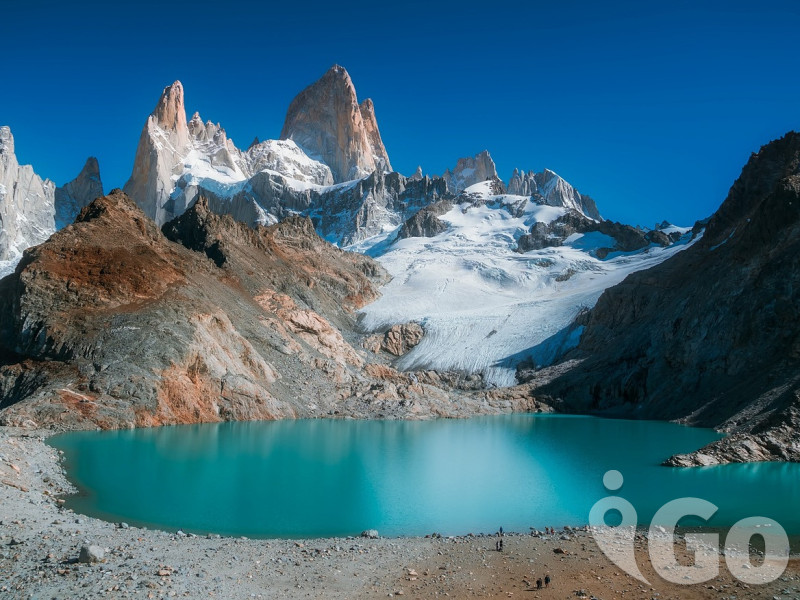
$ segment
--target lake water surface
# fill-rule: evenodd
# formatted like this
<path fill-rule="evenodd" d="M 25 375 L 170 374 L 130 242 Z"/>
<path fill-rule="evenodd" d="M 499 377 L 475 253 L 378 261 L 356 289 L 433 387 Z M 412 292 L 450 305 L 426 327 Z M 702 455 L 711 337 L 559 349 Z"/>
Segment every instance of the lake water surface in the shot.
<path fill-rule="evenodd" d="M 67 506 L 78 512 L 110 520 L 171 529 L 259 537 L 307 537 L 357 535 L 364 529 L 375 528 L 383 535 L 464 534 L 505 530 L 526 531 L 531 527 L 586 525 L 592 504 L 611 493 L 603 487 L 603 474 L 613 468 L 624 474 L 624 486 L 615 493 L 635 505 L 640 523 L 647 524 L 659 506 L 678 497 L 691 496 L 714 502 L 720 509 L 707 525 L 726 527 L 747 516 L 765 516 L 777 520 L 792 535 L 800 534 L 800 464 L 769 463 L 682 469 L 658 466 L 669 455 L 694 450 L 720 437 L 717 432 L 660 422 L 612 420 L 576 416 L 519 414 L 458 420 L 440 420 L 423 422 L 318 420 L 231 423 L 101 432 L 78 432 L 55 436 L 49 443 L 64 451 L 68 476 L 81 492 L 67 500 Z"/>

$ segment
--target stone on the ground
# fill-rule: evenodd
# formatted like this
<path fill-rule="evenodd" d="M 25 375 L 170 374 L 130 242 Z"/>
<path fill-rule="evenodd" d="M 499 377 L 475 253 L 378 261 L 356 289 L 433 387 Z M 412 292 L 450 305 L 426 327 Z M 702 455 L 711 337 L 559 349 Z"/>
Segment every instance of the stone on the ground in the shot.
<path fill-rule="evenodd" d="M 102 561 L 104 557 L 104 551 L 101 547 L 94 545 L 85 545 L 81 547 L 79 557 L 79 562 L 88 564 Z"/>
<path fill-rule="evenodd" d="M 379 538 L 379 534 L 377 530 L 373 529 L 369 529 L 369 530 L 362 531 L 361 536 L 362 537 L 372 539 L 377 539 Z"/>

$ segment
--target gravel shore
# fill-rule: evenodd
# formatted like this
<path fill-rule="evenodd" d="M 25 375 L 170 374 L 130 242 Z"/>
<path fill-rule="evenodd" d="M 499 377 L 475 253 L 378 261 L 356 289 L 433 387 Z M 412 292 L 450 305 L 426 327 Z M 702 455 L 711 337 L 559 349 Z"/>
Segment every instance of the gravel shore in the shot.
<path fill-rule="evenodd" d="M 722 561 L 719 576 L 706 584 L 690 586 L 671 584 L 659 578 L 648 563 L 644 537 L 637 541 L 637 557 L 651 588 L 622 573 L 600 552 L 589 533 L 582 531 L 559 531 L 554 535 L 504 534 L 504 552 L 495 551 L 496 535 L 411 538 L 340 538 L 304 540 L 257 540 L 165 532 L 110 523 L 81 515 L 64 508 L 60 496 L 74 491 L 61 470 L 58 452 L 46 444 L 47 431 L 0 428 L 0 598 L 40 599 L 125 598 L 375 598 L 395 596 L 414 598 L 520 597 L 527 598 L 648 598 L 666 599 L 725 598 L 729 599 L 760 598 L 800 599 L 800 560 L 793 558 L 781 579 L 763 586 L 748 586 L 732 578 Z M 78 562 L 83 546 L 95 546 L 100 562 Z M 547 589 L 535 590 L 535 581 L 549 573 L 553 581 Z"/>

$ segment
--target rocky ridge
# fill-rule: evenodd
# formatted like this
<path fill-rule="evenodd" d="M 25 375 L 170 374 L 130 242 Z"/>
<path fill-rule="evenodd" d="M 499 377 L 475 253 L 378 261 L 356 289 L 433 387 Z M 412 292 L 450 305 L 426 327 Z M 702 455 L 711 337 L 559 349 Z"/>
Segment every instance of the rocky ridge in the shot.
<path fill-rule="evenodd" d="M 26 247 L 43 242 L 54 230 L 54 201 L 55 185 L 48 179 L 43 179 L 36 174 L 31 165 L 19 165 L 15 154 L 14 139 L 9 127 L 2 126 L 0 130 L 0 261 L 9 261 L 19 256 Z"/>
<path fill-rule="evenodd" d="M 494 182 L 498 194 L 507 192 L 488 150 L 460 160 L 440 177 L 425 176 L 420 167 L 410 178 L 391 172 L 391 165 L 379 131 L 372 100 L 359 101 L 352 80 L 344 68 L 335 64 L 317 81 L 299 93 L 290 104 L 279 140 L 254 141 L 247 150 L 239 150 L 218 123 L 203 121 L 198 113 L 186 120 L 183 86 L 178 81 L 165 88 L 142 132 L 132 174 L 124 189 L 158 225 L 180 215 L 201 196 L 207 197 L 211 210 L 251 225 L 270 225 L 295 212 L 311 216 L 321 237 L 343 247 L 358 244 L 358 250 L 368 250 L 370 237 L 378 244 L 422 208 L 442 200 L 453 199 L 471 186 L 487 180 Z M 580 193 L 552 171 L 546 170 L 540 173 L 515 171 L 509 184 L 509 194 L 530 197 L 535 203 L 574 210 L 593 220 L 602 220 L 592 199 Z M 432 213 L 426 213 L 428 233 L 437 229 Z"/>
<path fill-rule="evenodd" d="M 665 233 L 660 229 L 647 230 L 606 220 L 593 220 L 574 209 L 569 208 L 565 214 L 549 223 L 538 222 L 533 225 L 530 232 L 519 238 L 517 251 L 523 253 L 544 248 L 561 246 L 571 236 L 577 233 L 583 234 L 597 232 L 611 238 L 611 244 L 606 247 L 601 247 L 594 251 L 597 258 L 604 259 L 612 252 L 633 252 L 648 247 L 651 243 L 665 248 L 681 239 L 683 233 L 682 229 L 673 227 L 671 233 Z"/>
<path fill-rule="evenodd" d="M 418 418 L 536 409 L 536 403 L 529 395 L 509 401 L 451 392 L 446 375 L 401 373 L 359 350 L 353 311 L 377 297 L 377 286 L 387 277 L 379 265 L 366 256 L 344 252 L 319 239 L 309 218 L 295 216 L 269 228 L 252 228 L 210 211 L 203 200 L 160 230 L 123 192 L 117 190 L 84 208 L 75 223 L 56 233 L 46 242 L 27 251 L 15 273 L 0 282 L 0 423 L 70 428 L 113 428 L 216 421 L 331 416 Z"/>
<path fill-rule="evenodd" d="M 595 221 L 603 221 L 594 201 L 591 197 L 580 193 L 562 178 L 553 171 L 546 169 L 539 173 L 531 171 L 526 172 L 515 169 L 509 181 L 508 188 L 508 193 L 513 195 L 530 196 L 538 203 L 551 206 L 562 207 L 575 211 Z"/>
<path fill-rule="evenodd" d="M 800 305 L 800 264 L 797 259 L 800 241 L 800 135 L 793 132 L 765 146 L 749 160 L 718 211 L 710 218 L 703 234 L 691 247 L 653 268 L 630 275 L 624 282 L 605 291 L 589 314 L 579 346 L 569 357 L 574 366 L 535 392 L 554 398 L 563 410 L 679 420 L 694 425 L 714 426 L 732 435 L 690 455 L 673 458 L 669 464 L 707 464 L 761 460 L 800 460 L 800 442 L 797 437 L 800 358 L 800 332 L 796 326 Z"/>
<path fill-rule="evenodd" d="M 442 180 L 423 177 L 410 180 L 397 173 L 390 173 L 391 166 L 380 138 L 372 102 L 368 99 L 358 105 L 350 76 L 342 67 L 334 67 L 319 81 L 302 92 L 293 102 L 281 140 L 256 141 L 245 151 L 239 150 L 220 125 L 203 121 L 197 112 L 187 122 L 182 84 L 175 82 L 164 90 L 141 135 L 133 172 L 124 189 L 147 214 L 160 225 L 180 215 L 201 196 L 208 198 L 211 209 L 253 226 L 273 224 L 291 214 L 302 213 L 312 216 L 322 236 L 340 245 L 348 245 L 398 226 L 417 209 L 447 194 L 446 184 Z M 329 141 L 330 135 L 356 145 L 342 155 L 324 151 L 309 140 L 306 133 Z M 332 166 L 309 157 L 296 140 L 320 155 Z M 334 186 L 343 176 L 338 167 L 347 171 L 350 182 Z M 343 121 L 348 114 L 353 121 Z"/>
<path fill-rule="evenodd" d="M 344 188 L 321 193 L 314 198 L 311 215 L 324 237 L 343 246 L 347 246 L 383 233 L 389 233 L 402 225 L 404 221 L 425 207 L 450 196 L 445 182 L 439 178 L 424 177 L 420 179 L 409 179 L 398 173 L 382 173 L 377 172 Z"/>
<path fill-rule="evenodd" d="M 74 222 L 81 210 L 95 199 L 104 195 L 98 160 L 94 157 L 89 157 L 77 178 L 55 189 L 55 230 L 61 229 Z"/>
<path fill-rule="evenodd" d="M 446 182 L 451 193 L 456 194 L 477 183 L 488 180 L 499 180 L 494 161 L 486 149 L 473 157 L 460 158 L 454 168 L 446 170 L 442 177 Z"/>

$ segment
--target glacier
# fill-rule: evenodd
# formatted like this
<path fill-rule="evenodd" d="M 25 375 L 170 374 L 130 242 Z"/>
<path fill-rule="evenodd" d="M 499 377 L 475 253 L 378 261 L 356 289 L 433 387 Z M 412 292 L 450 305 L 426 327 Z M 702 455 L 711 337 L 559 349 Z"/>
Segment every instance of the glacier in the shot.
<path fill-rule="evenodd" d="M 395 363 L 402 370 L 434 369 L 481 373 L 487 386 L 514 386 L 517 365 L 530 360 L 537 366 L 545 366 L 579 341 L 580 329 L 570 328 L 581 310 L 593 307 L 603 290 L 622 281 L 629 273 L 656 265 L 693 243 L 688 229 L 682 229 L 682 240 L 664 249 L 654 244 L 637 252 L 613 253 L 601 261 L 592 251 L 609 243 L 603 234 L 574 234 L 561 246 L 522 253 L 516 252 L 516 240 L 536 222 L 550 223 L 568 209 L 538 204 L 523 196 L 492 194 L 490 182 L 482 182 L 464 190 L 474 201 L 458 204 L 439 218 L 449 226 L 446 231 L 432 238 L 406 238 L 387 245 L 387 235 L 374 238 L 380 252 L 372 253 L 367 242 L 350 248 L 373 254 L 393 278 L 382 290 L 382 297 L 358 312 L 360 327 L 369 332 L 385 330 L 393 324 L 415 321 L 425 328 L 423 341 Z"/>

